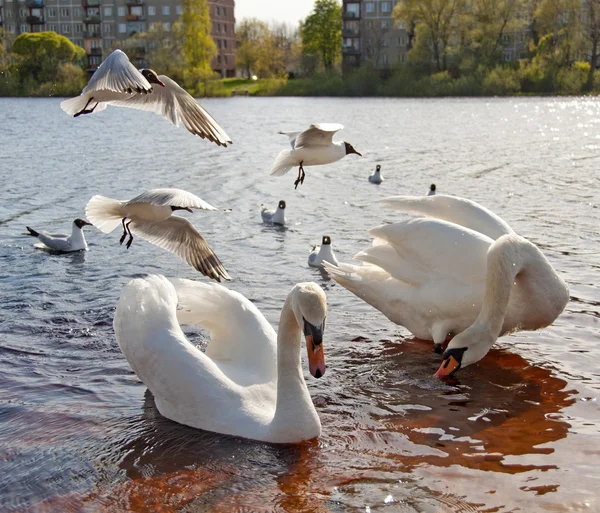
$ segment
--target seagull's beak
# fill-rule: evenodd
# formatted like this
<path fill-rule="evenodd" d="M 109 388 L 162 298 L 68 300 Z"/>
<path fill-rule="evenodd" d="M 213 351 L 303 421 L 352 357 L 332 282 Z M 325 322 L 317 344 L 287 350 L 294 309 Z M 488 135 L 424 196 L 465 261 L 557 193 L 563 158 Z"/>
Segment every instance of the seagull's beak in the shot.
<path fill-rule="evenodd" d="M 357 155 L 362 157 L 362 154 L 355 150 L 354 149 L 354 153 L 357 154 Z"/>
<path fill-rule="evenodd" d="M 157 79 L 157 84 L 163 87 L 166 87 L 164 83 L 161 81 Z"/>
<path fill-rule="evenodd" d="M 315 378 L 319 378 L 324 375 L 326 368 L 324 357 L 323 338 L 323 327 L 318 327 L 311 324 L 304 320 L 304 331 L 306 342 L 309 366 L 309 371 Z"/>
<path fill-rule="evenodd" d="M 451 376 L 460 366 L 460 363 L 452 356 L 450 356 L 444 360 L 441 365 L 437 372 L 435 373 L 435 377 L 440 378 L 447 376 Z"/>
<path fill-rule="evenodd" d="M 85 221 L 84 222 L 84 226 L 93 226 L 93 224 L 89 222 Z"/>

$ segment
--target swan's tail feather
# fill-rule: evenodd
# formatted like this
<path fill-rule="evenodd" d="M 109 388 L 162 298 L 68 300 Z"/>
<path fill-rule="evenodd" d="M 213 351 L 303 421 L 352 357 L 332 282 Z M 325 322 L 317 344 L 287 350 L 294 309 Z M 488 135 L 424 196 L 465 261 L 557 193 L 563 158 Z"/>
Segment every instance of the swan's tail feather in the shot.
<path fill-rule="evenodd" d="M 271 172 L 271 176 L 282 176 L 293 168 L 297 163 L 291 158 L 292 154 L 292 150 L 282 150 L 277 157 L 272 167 Z"/>
<path fill-rule="evenodd" d="M 95 227 L 106 233 L 110 233 L 122 222 L 123 216 L 121 209 L 121 202 L 116 200 L 99 195 L 94 195 L 89 201 L 86 207 L 86 217 Z"/>

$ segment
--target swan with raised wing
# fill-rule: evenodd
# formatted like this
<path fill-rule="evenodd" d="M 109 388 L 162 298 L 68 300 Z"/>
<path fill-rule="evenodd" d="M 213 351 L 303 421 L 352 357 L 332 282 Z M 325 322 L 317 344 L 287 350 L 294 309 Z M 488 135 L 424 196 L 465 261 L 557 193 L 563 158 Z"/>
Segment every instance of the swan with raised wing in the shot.
<path fill-rule="evenodd" d="M 294 443 L 320 436 L 321 426 L 303 376 L 301 361 L 302 335 L 306 343 L 310 373 L 319 379 L 325 372 L 323 337 L 327 312 L 325 293 L 316 283 L 300 283 L 293 287 L 282 307 L 278 335 L 253 303 L 240 294 L 213 283 L 208 284 L 182 279 L 167 279 L 162 276 L 150 276 L 144 279 L 134 279 L 125 288 L 121 295 L 114 318 L 114 325 L 117 341 L 134 371 L 154 395 L 156 406 L 162 415 L 176 422 L 204 430 L 274 443 Z M 182 332 L 180 324 L 196 324 L 209 330 L 211 339 L 205 353 L 193 345 Z"/>
<path fill-rule="evenodd" d="M 509 225 L 497 215 L 472 201 L 452 196 L 436 195 L 427 197 L 396 197 L 382 200 L 384 204 L 400 211 L 418 213 L 427 216 L 378 227 L 369 232 L 374 238 L 372 246 L 354 256 L 364 265 L 340 264 L 336 266 L 326 262 L 322 264 L 337 282 L 382 312 L 394 323 L 404 326 L 416 337 L 433 341 L 436 351 L 441 352 L 442 345 L 448 336 L 453 336 L 443 356 L 443 362 L 436 375 L 441 378 L 482 359 L 500 335 L 517 330 L 535 330 L 551 324 L 565 308 L 569 298 L 569 289 L 547 259 L 535 245 L 515 233 Z"/>

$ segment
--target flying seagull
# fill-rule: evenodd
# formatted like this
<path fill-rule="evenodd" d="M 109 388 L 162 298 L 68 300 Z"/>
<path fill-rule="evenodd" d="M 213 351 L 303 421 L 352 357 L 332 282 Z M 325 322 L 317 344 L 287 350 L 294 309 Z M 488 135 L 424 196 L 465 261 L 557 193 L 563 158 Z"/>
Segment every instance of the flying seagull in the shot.
<path fill-rule="evenodd" d="M 174 81 L 165 75 L 158 75 L 151 69 L 137 70 L 125 53 L 117 49 L 111 53 L 95 72 L 90 80 L 79 96 L 61 102 L 61 107 L 66 113 L 75 117 L 100 111 L 110 105 L 154 112 L 164 117 L 176 126 L 182 123 L 189 132 L 224 147 L 232 141 L 221 127 L 197 101 Z"/>
<path fill-rule="evenodd" d="M 204 275 L 217 281 L 223 278 L 227 280 L 231 279 L 220 261 L 195 227 L 184 217 L 172 215 L 174 211 L 181 210 L 192 212 L 192 208 L 207 210 L 218 210 L 193 194 L 183 190 L 164 188 L 147 191 L 130 200 L 121 201 L 97 195 L 91 198 L 86 207 L 86 215 L 93 225 L 105 233 L 111 233 L 120 223 L 124 229 L 120 241 L 122 245 L 128 235 L 129 237 L 125 247 L 129 248 L 133 242 L 134 234 L 162 248 L 174 253 Z"/>
<path fill-rule="evenodd" d="M 298 177 L 294 183 L 295 187 L 303 183 L 305 177 L 304 166 L 321 165 L 335 162 L 352 153 L 362 156 L 350 143 L 344 141 L 332 142 L 333 135 L 344 127 L 340 124 L 323 123 L 325 124 L 312 124 L 308 129 L 302 132 L 278 132 L 288 136 L 292 149 L 281 151 L 277 157 L 271 170 L 271 175 L 280 176 L 286 173 L 294 167 L 299 166 Z"/>

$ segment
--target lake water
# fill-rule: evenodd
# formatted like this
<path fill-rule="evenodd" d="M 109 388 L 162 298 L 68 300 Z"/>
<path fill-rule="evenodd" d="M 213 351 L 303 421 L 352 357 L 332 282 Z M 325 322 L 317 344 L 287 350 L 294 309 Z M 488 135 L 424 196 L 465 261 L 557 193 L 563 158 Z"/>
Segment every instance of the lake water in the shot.
<path fill-rule="evenodd" d="M 561 98 L 395 100 L 391 99 L 234 98 L 202 101 L 235 142 L 226 150 L 205 142 L 149 113 L 114 108 L 74 120 L 61 112 L 58 99 L 0 99 L 0 279 L 3 307 L 0 314 L 0 510 L 10 512 L 153 512 L 529 512 L 600 511 L 598 488 L 600 480 L 600 100 Z M 276 446 L 199 431 L 172 423 L 157 414 L 152 398 L 119 351 L 111 324 L 121 288 L 132 278 L 152 273 L 207 280 L 173 255 L 138 239 L 128 251 L 118 244 L 119 232 L 106 235 L 88 226 L 89 252 L 54 256 L 33 248 L 34 239 L 24 236 L 25 226 L 51 231 L 66 231 L 94 193 L 123 199 L 155 187 L 179 187 L 231 213 L 197 212 L 191 217 L 234 279 L 228 286 L 252 299 L 276 326 L 284 299 L 295 282 L 314 280 L 328 293 L 327 374 L 318 381 L 304 373 L 324 430 L 320 439 L 294 446 Z M 481 363 L 462 370 L 452 382 L 442 383 L 431 378 L 441 361 L 429 342 L 414 340 L 407 332 L 305 263 L 312 244 L 330 234 L 339 260 L 346 261 L 370 243 L 367 229 L 404 216 L 380 207 L 376 200 L 395 194 L 425 194 L 431 182 L 442 192 L 470 198 L 498 213 L 519 233 L 538 245 L 570 286 L 571 302 L 550 328 L 502 337 Z M 362 153 L 328 166 L 307 169 L 305 184 L 294 190 L 295 171 L 279 179 L 268 176 L 271 162 L 288 141 L 276 131 L 300 129 L 315 121 L 340 122 L 347 127 L 340 135 Z M 282 229 L 262 225 L 259 204 L 275 206 L 279 199 L 286 199 L 289 227 Z M 386 181 L 377 187 L 366 180 L 378 162 Z"/>

